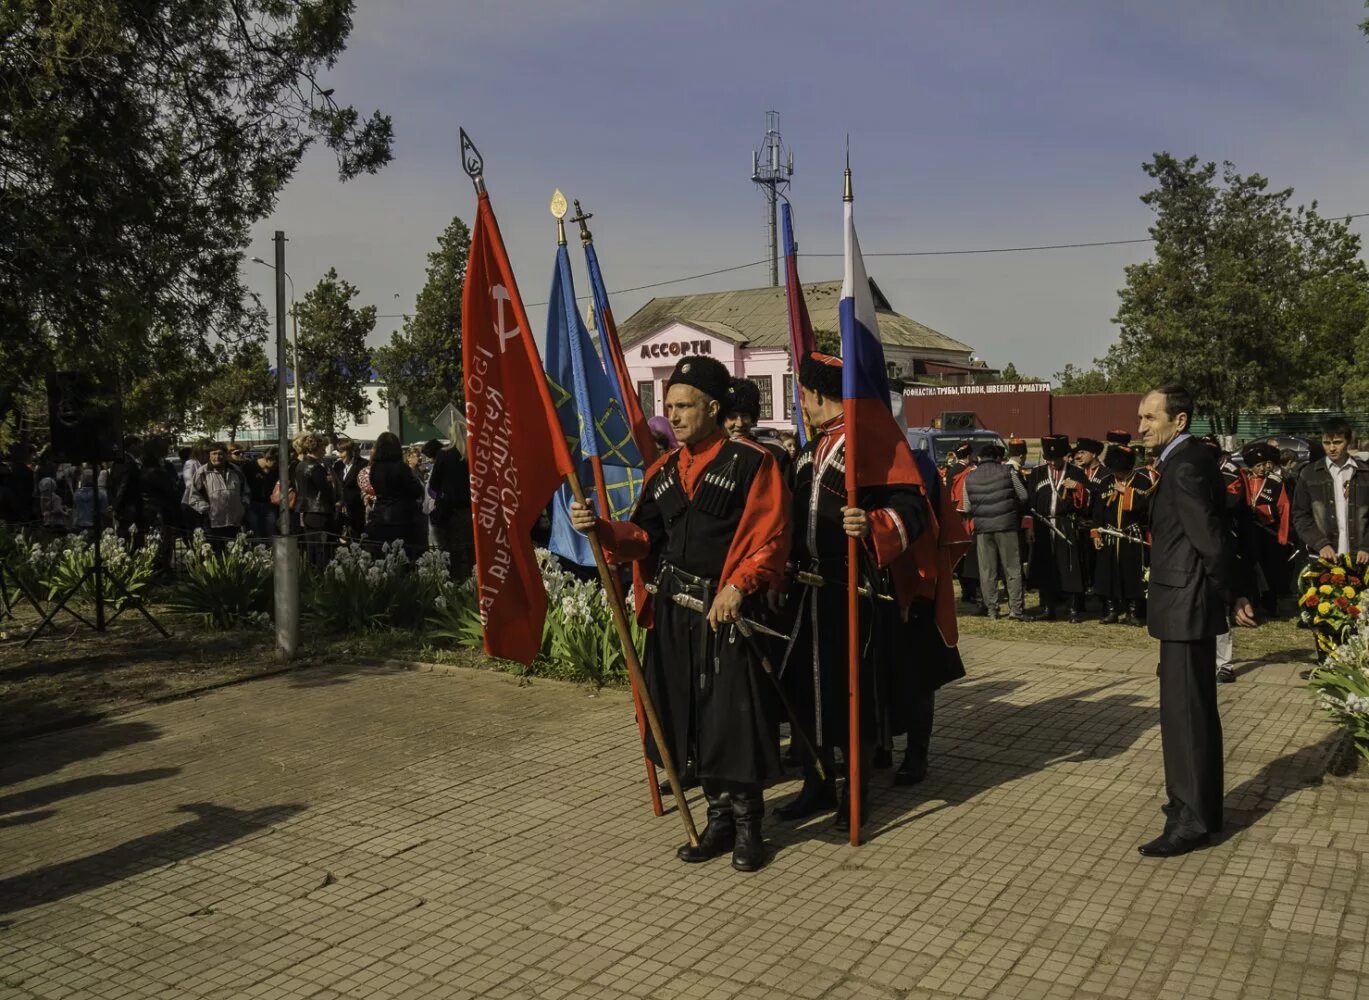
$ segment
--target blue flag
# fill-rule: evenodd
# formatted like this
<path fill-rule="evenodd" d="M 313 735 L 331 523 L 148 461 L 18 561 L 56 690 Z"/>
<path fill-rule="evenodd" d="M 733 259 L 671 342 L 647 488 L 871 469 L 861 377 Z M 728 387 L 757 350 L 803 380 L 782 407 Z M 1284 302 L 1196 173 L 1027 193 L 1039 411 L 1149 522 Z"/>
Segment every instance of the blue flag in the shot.
<path fill-rule="evenodd" d="M 579 314 L 567 249 L 563 246 L 558 249 L 549 298 L 546 343 L 544 363 L 552 399 L 572 453 L 579 466 L 580 482 L 587 495 L 595 495 L 595 464 L 601 465 L 608 494 L 608 509 L 600 511 L 601 516 L 622 520 L 630 515 L 643 481 L 645 463 L 632 434 L 632 427 Z M 553 500 L 550 550 L 560 557 L 588 567 L 594 564 L 588 540 L 569 525 L 569 505 L 573 498 L 568 486 L 562 486 Z"/>

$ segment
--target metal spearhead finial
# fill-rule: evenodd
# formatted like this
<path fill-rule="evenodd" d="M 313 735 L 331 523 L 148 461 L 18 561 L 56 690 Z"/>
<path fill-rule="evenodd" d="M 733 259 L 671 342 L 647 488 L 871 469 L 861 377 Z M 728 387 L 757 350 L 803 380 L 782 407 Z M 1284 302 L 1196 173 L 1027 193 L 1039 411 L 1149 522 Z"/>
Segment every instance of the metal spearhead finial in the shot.
<path fill-rule="evenodd" d="M 853 197 L 852 176 L 850 167 L 849 148 L 849 133 L 846 138 L 846 159 L 844 175 L 844 185 L 843 202 L 853 202 Z"/>
<path fill-rule="evenodd" d="M 591 213 L 585 213 L 582 209 L 579 201 L 577 198 L 573 203 L 577 214 L 571 218 L 570 221 L 579 224 L 581 243 L 587 245 L 592 242 L 592 235 L 586 224 L 589 219 L 593 217 Z"/>
<path fill-rule="evenodd" d="M 460 141 L 463 165 L 463 169 L 471 179 L 478 193 L 484 193 L 485 189 L 483 178 L 483 158 L 463 128 L 459 128 Z"/>
<path fill-rule="evenodd" d="M 565 246 L 567 242 L 565 232 L 564 218 L 568 209 L 568 205 L 564 195 L 559 189 L 555 189 L 549 205 L 550 212 L 557 219 L 558 239 L 558 246 Z"/>

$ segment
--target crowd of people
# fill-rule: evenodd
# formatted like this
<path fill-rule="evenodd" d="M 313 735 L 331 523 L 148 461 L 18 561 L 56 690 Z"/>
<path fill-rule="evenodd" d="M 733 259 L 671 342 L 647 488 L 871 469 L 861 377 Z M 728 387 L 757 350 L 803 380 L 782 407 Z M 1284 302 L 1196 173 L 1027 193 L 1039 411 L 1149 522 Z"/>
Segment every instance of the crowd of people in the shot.
<path fill-rule="evenodd" d="M 134 545 L 156 537 L 168 553 L 175 540 L 200 531 L 218 546 L 242 533 L 260 543 L 281 532 L 279 450 L 274 445 L 250 452 L 242 443 L 200 440 L 171 456 L 165 439 L 129 437 L 116 461 L 93 464 L 70 463 L 49 447 L 35 454 L 23 444 L 15 444 L 0 467 L 0 522 L 26 528 L 32 537 L 49 537 L 110 527 Z M 470 574 L 474 560 L 468 471 L 461 440 L 449 445 L 437 440 L 405 448 L 394 433 L 382 433 L 366 456 L 356 441 L 307 430 L 294 438 L 286 466 L 288 533 L 299 536 L 312 563 L 325 565 L 338 544 L 400 542 L 413 554 L 431 546 L 449 553 L 454 577 Z"/>
<path fill-rule="evenodd" d="M 999 616 L 1000 579 L 1006 590 L 1009 620 L 1026 620 L 1023 591 L 1034 586 L 1040 594 L 1039 620 L 1085 621 L 1090 597 L 1097 603 L 1100 624 L 1142 625 L 1145 620 L 1152 502 L 1160 477 L 1154 457 L 1142 458 L 1127 432 L 1113 431 L 1102 441 L 1082 436 L 1073 443 L 1061 435 L 1040 439 L 1042 463 L 1025 471 L 1026 442 L 1014 438 L 1007 445 L 985 444 L 975 454 L 967 442 L 950 455 L 941 472 L 976 543 L 957 568 L 964 598 L 980 615 Z M 1236 586 L 1266 621 L 1280 618 L 1300 570 L 1312 556 L 1327 559 L 1348 555 L 1363 565 L 1369 561 L 1369 467 L 1349 452 L 1355 432 L 1345 419 L 1329 418 L 1306 459 L 1269 441 L 1257 440 L 1239 449 L 1240 462 L 1211 435 L 1198 439 L 1217 457 L 1225 488 L 1225 521 L 1237 563 Z M 1229 634 L 1219 641 L 1219 680 L 1234 681 Z"/>

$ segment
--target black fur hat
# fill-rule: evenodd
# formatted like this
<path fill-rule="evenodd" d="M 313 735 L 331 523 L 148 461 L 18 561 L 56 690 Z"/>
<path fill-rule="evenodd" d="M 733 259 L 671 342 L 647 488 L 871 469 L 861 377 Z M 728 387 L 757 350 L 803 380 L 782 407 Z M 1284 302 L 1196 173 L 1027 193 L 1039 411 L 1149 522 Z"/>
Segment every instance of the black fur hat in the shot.
<path fill-rule="evenodd" d="M 709 357 L 690 357 L 679 360 L 666 385 L 667 392 L 672 385 L 681 384 L 692 386 L 719 403 L 722 414 L 729 409 L 729 389 L 731 377 L 727 369 L 721 362 Z"/>
<path fill-rule="evenodd" d="M 1084 437 L 1080 437 L 1075 446 L 1075 451 L 1087 451 L 1096 455 L 1100 454 L 1104 451 L 1104 446 L 1102 442 L 1095 439 Z"/>
<path fill-rule="evenodd" d="M 1107 449 L 1103 462 L 1104 466 L 1115 472 L 1122 472 L 1134 470 L 1136 459 L 1135 451 L 1130 446 L 1114 444 Z"/>
<path fill-rule="evenodd" d="M 1062 434 L 1040 438 L 1043 457 L 1049 460 L 1064 458 L 1070 454 L 1070 443 L 1068 437 Z"/>
<path fill-rule="evenodd" d="M 1113 430 L 1106 433 L 1105 437 L 1109 443 L 1119 445 L 1129 445 L 1132 440 L 1132 436 L 1130 432 L 1119 430 Z"/>
<path fill-rule="evenodd" d="M 803 359 L 800 365 L 799 376 L 800 385 L 832 399 L 841 399 L 843 395 L 842 386 L 842 362 L 840 358 L 818 352 L 810 352 Z"/>
<path fill-rule="evenodd" d="M 760 388 L 755 382 L 744 378 L 733 378 L 729 388 L 729 399 L 724 406 L 724 417 L 739 414 L 749 416 L 753 423 L 760 419 Z"/>

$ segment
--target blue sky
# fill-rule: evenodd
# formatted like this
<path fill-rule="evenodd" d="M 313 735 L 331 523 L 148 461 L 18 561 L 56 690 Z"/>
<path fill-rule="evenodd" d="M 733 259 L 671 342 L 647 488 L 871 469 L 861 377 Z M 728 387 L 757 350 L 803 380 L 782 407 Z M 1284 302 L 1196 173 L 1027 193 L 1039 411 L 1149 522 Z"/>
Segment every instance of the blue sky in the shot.
<path fill-rule="evenodd" d="M 749 180 L 751 151 L 763 138 L 765 110 L 776 109 L 797 166 L 791 193 L 802 251 L 840 251 L 842 149 L 849 132 L 858 224 L 865 252 L 993 247 L 1145 237 L 1151 213 L 1137 200 L 1148 184 L 1139 166 L 1156 150 L 1234 162 L 1241 173 L 1260 172 L 1331 214 L 1369 212 L 1369 44 L 1356 26 L 1368 13 L 1359 0 L 1072 2 L 694 2 L 361 0 L 350 47 L 328 79 L 340 99 L 394 116 L 396 160 L 379 174 L 340 185 L 327 151 L 310 153 L 270 218 L 257 227 L 252 252 L 271 260 L 271 232 L 282 227 L 289 234 L 288 266 L 301 295 L 332 265 L 386 315 L 411 310 L 434 239 L 454 214 L 471 220 L 475 201 L 458 159 L 457 128 L 464 125 L 485 155 L 487 179 L 526 302 L 545 300 L 554 257 L 554 224 L 545 207 L 555 186 L 596 214 L 592 226 L 610 290 L 761 260 L 767 252 L 763 200 Z M 1105 353 L 1124 265 L 1146 258 L 1145 245 L 1017 254 L 871 259 L 868 268 L 898 310 L 973 346 L 990 364 L 1046 375 Z M 762 266 L 613 299 L 620 320 L 654 295 L 753 287 L 769 280 Z M 804 281 L 839 278 L 839 258 L 801 260 Z M 248 263 L 252 286 L 266 293 L 271 273 Z M 382 317 L 373 340 L 383 342 L 402 320 Z"/>

